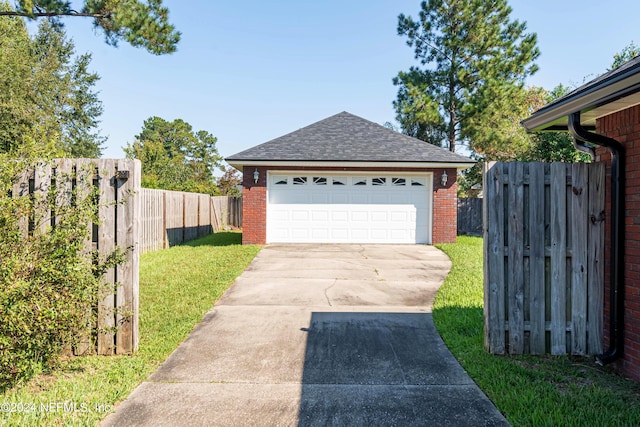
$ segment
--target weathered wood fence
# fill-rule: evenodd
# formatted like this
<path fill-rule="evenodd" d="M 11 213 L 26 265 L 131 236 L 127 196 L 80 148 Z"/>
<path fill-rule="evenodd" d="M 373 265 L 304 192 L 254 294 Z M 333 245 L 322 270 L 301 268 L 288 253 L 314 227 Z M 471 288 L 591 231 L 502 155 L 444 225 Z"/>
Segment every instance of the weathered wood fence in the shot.
<path fill-rule="evenodd" d="M 123 249 L 130 248 L 123 263 L 106 271 L 105 278 L 108 288 L 114 290 L 100 301 L 97 307 L 97 330 L 95 343 L 91 343 L 88 337 L 82 344 L 82 349 L 76 351 L 81 354 L 94 344 L 96 353 L 103 355 L 132 353 L 137 350 L 138 342 L 139 249 L 137 245 L 139 227 L 140 209 L 138 199 L 134 194 L 140 189 L 141 165 L 139 160 L 79 159 L 56 159 L 48 163 L 41 163 L 33 170 L 24 173 L 14 184 L 13 196 L 30 196 L 46 198 L 50 191 L 55 187 L 58 206 L 72 203 L 73 193 L 89 195 L 91 185 L 99 188 L 99 224 L 91 224 L 91 239 L 86 244 L 87 251 L 97 250 L 103 258 L 112 253 L 117 245 Z M 51 213 L 41 212 L 39 216 L 44 219 L 37 224 L 44 230 L 50 223 L 55 226 L 56 218 L 45 220 Z M 26 225 L 26 217 L 22 222 Z"/>
<path fill-rule="evenodd" d="M 483 231 L 483 215 L 482 210 L 483 202 L 483 198 L 458 198 L 457 207 L 457 235 L 466 235 L 481 236 Z"/>
<path fill-rule="evenodd" d="M 140 241 L 141 253 L 170 247 L 231 227 L 241 227 L 242 199 L 233 197 L 221 196 L 212 197 L 204 194 L 152 189 L 140 189 L 141 217 L 141 228 Z"/>
<path fill-rule="evenodd" d="M 580 355 L 601 353 L 603 344 L 603 318 L 604 268 L 603 249 L 604 227 L 604 166 L 600 163 L 585 164 L 545 163 L 501 163 L 491 162 L 484 166 L 484 287 L 485 347 L 493 354 L 567 354 Z"/>
<path fill-rule="evenodd" d="M 85 353 L 94 344 L 94 351 L 101 355 L 134 353 L 138 349 L 139 255 L 146 251 L 169 247 L 231 226 L 241 227 L 242 200 L 238 198 L 226 197 L 212 197 L 208 195 L 141 188 L 141 164 L 139 160 L 85 159 L 55 159 L 47 164 L 43 163 L 33 170 L 26 172 L 16 181 L 12 193 L 15 197 L 28 196 L 45 198 L 55 185 L 58 204 L 71 203 L 73 193 L 88 194 L 91 186 L 97 187 L 99 194 L 99 223 L 91 225 L 91 240 L 86 243 L 87 251 L 96 250 L 104 258 L 118 247 L 128 249 L 125 262 L 106 271 L 105 278 L 106 286 L 114 292 L 102 297 L 97 307 L 97 323 L 93 332 L 95 342 L 83 337 L 81 349 L 76 349 L 76 353 Z M 29 218 L 20 221 L 20 227 L 27 233 L 29 226 Z M 43 229 L 49 224 L 56 225 L 56 218 L 38 223 Z M 43 211 L 40 216 L 44 218 L 49 214 Z"/>

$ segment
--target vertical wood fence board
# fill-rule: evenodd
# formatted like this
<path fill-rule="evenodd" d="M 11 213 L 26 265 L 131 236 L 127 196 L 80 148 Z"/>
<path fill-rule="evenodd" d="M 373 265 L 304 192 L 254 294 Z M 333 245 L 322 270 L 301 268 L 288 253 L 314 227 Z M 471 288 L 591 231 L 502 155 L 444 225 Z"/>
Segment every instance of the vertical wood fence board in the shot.
<path fill-rule="evenodd" d="M 47 202 L 51 185 L 52 175 L 51 165 L 48 163 L 40 162 L 36 166 L 34 174 L 34 188 L 36 200 L 36 204 L 34 216 L 34 226 L 39 232 L 44 233 L 51 224 L 51 210 Z"/>
<path fill-rule="evenodd" d="M 522 354 L 524 349 L 524 282 L 523 259 L 523 242 L 524 238 L 523 211 L 524 200 L 523 195 L 523 164 L 515 162 L 508 163 L 508 201 L 510 208 L 508 218 L 508 260 L 508 281 L 507 285 L 509 330 L 509 354 Z"/>
<path fill-rule="evenodd" d="M 71 175 L 72 173 L 72 163 L 67 159 L 57 159 L 55 167 L 56 171 L 55 176 L 56 200 L 56 210 L 62 210 L 71 203 L 72 187 Z M 55 222 L 57 225 L 62 220 L 60 215 L 56 215 Z"/>
<path fill-rule="evenodd" d="M 588 177 L 586 165 L 578 163 L 572 165 L 572 213 L 573 217 L 572 226 L 572 266 L 571 285 L 572 355 L 585 355 L 587 350 L 586 339 L 587 291 L 587 278 L 589 267 L 587 263 L 587 242 L 588 192 L 587 181 Z"/>
<path fill-rule="evenodd" d="M 531 164 L 529 175 L 529 250 L 530 294 L 529 300 L 530 308 L 530 321 L 531 325 L 529 345 L 531 354 L 545 354 L 545 234 L 544 205 L 544 168 Z"/>
<path fill-rule="evenodd" d="M 139 192 L 141 188 L 141 179 L 142 175 L 141 164 L 140 160 L 132 160 L 130 165 L 132 173 L 130 190 L 133 194 L 132 205 L 129 209 L 129 220 L 132 224 L 131 237 L 132 238 L 133 252 L 131 258 L 131 294 L 132 316 L 131 322 L 132 328 L 131 333 L 130 352 L 137 352 L 139 345 L 139 290 L 140 268 L 140 244 L 139 240 L 140 234 L 140 224 L 141 210 Z"/>
<path fill-rule="evenodd" d="M 29 184 L 30 178 L 32 171 L 24 171 L 20 173 L 14 182 L 12 189 L 12 198 L 19 198 L 28 197 L 30 192 Z M 18 226 L 20 231 L 23 238 L 27 238 L 29 233 L 29 215 L 25 213 L 26 214 L 18 218 Z M 25 208 L 27 207 L 25 204 Z"/>
<path fill-rule="evenodd" d="M 504 224 L 503 195 L 503 186 L 501 169 L 494 161 L 485 165 L 484 182 L 483 188 L 493 203 L 484 203 L 484 245 L 485 249 L 484 264 L 485 303 L 484 308 L 485 326 L 485 347 L 494 354 L 505 354 L 505 338 L 504 325 L 505 321 L 504 300 L 504 235 L 502 226 L 496 227 L 487 225 L 492 224 Z"/>
<path fill-rule="evenodd" d="M 114 204 L 115 200 L 115 185 L 114 180 L 116 169 L 113 161 L 98 159 L 100 204 L 99 208 L 98 249 L 100 257 L 104 258 L 115 250 L 116 237 Z M 115 334 L 114 329 L 116 325 L 115 318 L 115 268 L 108 268 L 105 274 L 105 281 L 110 287 L 99 303 L 98 308 L 98 319 L 97 352 L 101 355 L 108 355 L 113 354 L 115 347 Z"/>
<path fill-rule="evenodd" d="M 133 341 L 135 335 L 133 331 L 134 323 L 134 283 L 138 281 L 135 269 L 138 252 L 136 247 L 137 231 L 137 218 L 136 218 L 138 198 L 135 193 L 140 189 L 135 187 L 135 160 L 119 160 L 117 164 L 117 174 L 129 173 L 128 177 L 116 178 L 117 193 L 116 197 L 119 204 L 116 208 L 118 245 L 127 249 L 126 262 L 119 264 L 116 271 L 118 284 L 116 292 L 116 298 L 118 309 L 116 316 L 116 320 L 119 327 L 116 336 L 116 354 L 128 354 L 133 352 L 134 348 Z"/>
<path fill-rule="evenodd" d="M 566 182 L 566 170 L 563 163 L 552 163 L 550 167 L 551 203 L 551 219 L 550 226 L 551 240 L 550 263 L 550 275 L 552 285 L 550 289 L 551 317 L 551 329 L 550 333 L 551 349 L 551 354 L 556 355 L 566 354 L 567 349 L 566 342 L 566 294 L 567 272 L 566 255 L 567 251 L 566 232 L 567 223 L 566 200 L 567 187 Z"/>
<path fill-rule="evenodd" d="M 74 191 L 77 200 L 81 201 L 90 196 L 93 183 L 93 167 L 90 159 L 75 159 L 75 177 L 76 183 Z M 94 326 L 91 323 L 91 312 L 94 308 L 88 306 L 86 316 L 86 324 L 84 330 L 77 339 L 74 351 L 75 355 L 80 355 L 87 354 L 92 347 L 91 338 L 91 333 Z M 83 253 L 85 258 L 90 258 L 92 249 L 93 249 L 91 236 L 92 230 L 92 225 L 90 222 L 87 226 L 88 237 L 84 243 Z"/>
<path fill-rule="evenodd" d="M 183 242 L 185 242 L 196 239 L 198 236 L 199 218 L 198 205 L 199 197 L 197 193 L 183 193 L 185 202 L 184 207 L 184 237 Z"/>
<path fill-rule="evenodd" d="M 603 350 L 603 335 L 604 325 L 603 321 L 604 291 L 604 215 L 605 211 L 604 200 L 604 182 L 605 178 L 604 164 L 600 163 L 597 166 L 589 169 L 589 214 L 590 220 L 588 260 L 588 264 L 591 268 L 588 279 L 588 349 L 590 354 L 601 354 Z"/>

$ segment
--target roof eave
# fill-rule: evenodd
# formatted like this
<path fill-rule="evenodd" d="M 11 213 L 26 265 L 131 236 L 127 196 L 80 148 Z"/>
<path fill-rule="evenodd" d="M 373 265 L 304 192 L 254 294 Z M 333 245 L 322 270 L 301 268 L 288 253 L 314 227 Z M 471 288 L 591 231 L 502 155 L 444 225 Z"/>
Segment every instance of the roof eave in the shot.
<path fill-rule="evenodd" d="M 527 131 L 562 130 L 567 130 L 566 118 L 571 114 L 577 112 L 583 113 L 629 95 L 640 91 L 640 62 L 626 70 L 590 85 L 588 84 L 572 93 L 542 108 L 521 123 Z"/>
<path fill-rule="evenodd" d="M 320 167 L 365 168 L 455 168 L 459 170 L 463 170 L 472 167 L 476 162 L 470 159 L 468 162 L 427 162 L 383 161 L 311 161 L 289 160 L 256 160 L 224 159 L 233 167 L 241 171 L 244 166 L 281 167 Z"/>

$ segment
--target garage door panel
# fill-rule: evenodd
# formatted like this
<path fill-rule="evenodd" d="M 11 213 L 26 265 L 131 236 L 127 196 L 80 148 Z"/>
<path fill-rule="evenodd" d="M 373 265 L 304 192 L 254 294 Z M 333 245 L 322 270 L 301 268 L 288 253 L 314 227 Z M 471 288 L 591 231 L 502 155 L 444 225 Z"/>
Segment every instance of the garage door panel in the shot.
<path fill-rule="evenodd" d="M 390 218 L 391 222 L 400 222 L 405 223 L 410 221 L 411 220 L 410 216 L 410 212 L 398 211 L 393 211 L 395 212 L 391 212 L 391 214 Z"/>
<path fill-rule="evenodd" d="M 313 241 L 323 241 L 329 238 L 329 232 L 328 228 L 324 227 L 325 228 L 312 228 L 311 231 L 311 237 Z"/>
<path fill-rule="evenodd" d="M 383 240 L 385 241 L 389 239 L 389 230 L 386 229 L 374 228 L 372 229 L 371 230 L 371 239 L 376 240 Z"/>
<path fill-rule="evenodd" d="M 325 210 L 312 210 L 311 213 L 311 221 L 318 222 L 323 222 L 328 223 L 329 219 L 329 213 L 328 209 L 323 209 Z"/>
<path fill-rule="evenodd" d="M 351 221 L 365 223 L 369 221 L 369 212 L 364 210 L 353 210 L 351 213 Z"/>
<path fill-rule="evenodd" d="M 347 228 L 343 228 L 335 227 L 331 229 L 331 238 L 335 240 L 336 241 L 343 241 L 348 242 L 349 240 L 349 229 Z"/>
<path fill-rule="evenodd" d="M 430 214 L 428 186 L 425 177 L 413 177 L 401 178 L 380 175 L 365 177 L 335 177 L 328 175 L 309 173 L 304 181 L 305 174 L 291 175 L 279 174 L 281 184 L 269 181 L 267 215 L 267 242 L 272 243 L 278 242 L 357 243 L 428 243 Z M 415 182 L 425 183 L 421 186 L 409 185 Z M 304 183 L 294 185 L 295 178 Z M 400 184 L 404 178 L 405 186 Z"/>
<path fill-rule="evenodd" d="M 294 242 L 295 241 L 304 241 L 309 240 L 309 234 L 310 236 L 309 230 L 308 228 L 296 227 L 292 227 L 291 229 L 291 233 L 290 235 Z"/>
<path fill-rule="evenodd" d="M 351 229 L 351 240 L 355 242 L 365 242 L 370 240 L 369 233 L 369 229 L 363 228 L 354 227 L 352 228 Z"/>
<path fill-rule="evenodd" d="M 310 214 L 308 210 L 294 210 L 292 211 L 291 212 L 291 221 L 295 222 L 300 221 L 307 222 L 309 219 Z"/>
<path fill-rule="evenodd" d="M 278 209 L 274 209 L 271 213 L 273 214 L 271 215 L 273 220 L 279 222 L 286 222 L 290 220 L 290 212 L 287 210 Z"/>
<path fill-rule="evenodd" d="M 377 210 L 373 210 L 370 215 L 371 221 L 374 222 L 387 222 L 388 220 L 388 213 L 385 211 Z"/>
<path fill-rule="evenodd" d="M 333 209 L 331 213 L 331 220 L 335 222 L 347 222 L 349 217 L 349 214 L 347 210 L 337 210 Z"/>

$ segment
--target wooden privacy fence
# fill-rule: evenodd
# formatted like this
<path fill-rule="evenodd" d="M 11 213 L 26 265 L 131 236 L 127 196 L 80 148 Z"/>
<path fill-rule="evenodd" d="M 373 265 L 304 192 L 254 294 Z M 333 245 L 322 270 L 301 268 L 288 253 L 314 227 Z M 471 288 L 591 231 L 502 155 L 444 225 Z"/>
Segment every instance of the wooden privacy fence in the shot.
<path fill-rule="evenodd" d="M 241 227 L 241 220 L 242 200 L 238 198 L 223 196 L 212 197 L 204 194 L 152 189 L 140 189 L 141 223 L 140 245 L 142 253 L 170 247 L 225 229 L 230 226 Z"/>
<path fill-rule="evenodd" d="M 468 235 L 481 236 L 483 231 L 483 215 L 482 210 L 483 202 L 483 198 L 458 198 L 457 207 L 457 235 Z"/>
<path fill-rule="evenodd" d="M 39 195 L 45 198 L 55 185 L 57 197 L 57 204 L 71 203 L 73 192 L 89 194 L 90 186 L 97 186 L 100 194 L 98 212 L 100 223 L 92 225 L 91 241 L 86 244 L 87 250 L 97 250 L 103 258 L 112 253 L 117 246 L 130 249 L 126 255 L 126 261 L 114 268 L 106 269 L 105 280 L 109 289 L 114 289 L 113 293 L 107 295 L 98 303 L 97 331 L 95 344 L 97 353 L 102 355 L 131 353 L 137 350 L 138 342 L 139 250 L 136 244 L 138 236 L 138 221 L 140 214 L 138 199 L 134 194 L 140 189 L 141 165 L 139 160 L 79 159 L 54 159 L 51 163 L 38 165 L 34 170 L 24 173 L 15 184 L 13 194 L 19 196 Z M 87 350 L 90 344 L 87 339 L 81 352 Z M 46 227 L 47 223 L 43 221 L 40 227 Z M 55 226 L 56 218 L 49 222 Z"/>
<path fill-rule="evenodd" d="M 603 344 L 603 310 L 604 276 L 603 242 L 604 234 L 604 166 L 600 163 L 507 163 L 491 162 L 484 166 L 484 295 L 485 347 L 493 354 L 566 354 L 581 355 L 601 353 Z"/>

